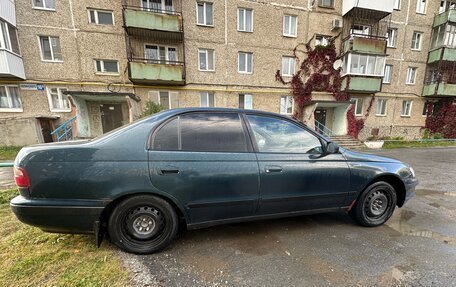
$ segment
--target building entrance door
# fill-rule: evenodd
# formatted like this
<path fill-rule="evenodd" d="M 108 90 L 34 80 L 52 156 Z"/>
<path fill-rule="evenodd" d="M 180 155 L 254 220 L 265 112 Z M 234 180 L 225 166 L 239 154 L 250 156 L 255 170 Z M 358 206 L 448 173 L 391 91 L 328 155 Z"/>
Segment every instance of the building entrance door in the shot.
<path fill-rule="evenodd" d="M 326 125 L 326 115 L 327 111 L 323 109 L 319 109 L 315 110 L 315 121 L 317 121 L 323 125 L 327 126 Z"/>
<path fill-rule="evenodd" d="M 106 133 L 119 127 L 122 126 L 122 117 L 123 119 L 122 113 L 121 104 L 103 104 L 101 105 L 100 106 L 100 112 L 101 116 L 102 128 L 103 133 Z"/>

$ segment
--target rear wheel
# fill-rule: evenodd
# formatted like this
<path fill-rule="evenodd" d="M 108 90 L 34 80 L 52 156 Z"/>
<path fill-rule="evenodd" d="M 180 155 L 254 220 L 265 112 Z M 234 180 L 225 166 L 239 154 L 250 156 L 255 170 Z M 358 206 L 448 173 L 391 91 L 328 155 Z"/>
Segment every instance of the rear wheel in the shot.
<path fill-rule="evenodd" d="M 138 254 L 150 254 L 162 250 L 168 246 L 175 236 L 178 230 L 178 218 L 176 213 L 172 206 L 166 201 L 158 197 L 147 195 L 141 195 L 128 198 L 118 204 L 114 209 L 109 219 L 108 226 L 109 235 L 112 242 L 125 251 Z"/>
<path fill-rule="evenodd" d="M 350 216 L 361 225 L 369 227 L 378 226 L 383 224 L 390 218 L 394 211 L 397 201 L 396 191 L 388 182 L 380 181 L 372 184 L 361 194 L 353 208 L 349 212 Z"/>

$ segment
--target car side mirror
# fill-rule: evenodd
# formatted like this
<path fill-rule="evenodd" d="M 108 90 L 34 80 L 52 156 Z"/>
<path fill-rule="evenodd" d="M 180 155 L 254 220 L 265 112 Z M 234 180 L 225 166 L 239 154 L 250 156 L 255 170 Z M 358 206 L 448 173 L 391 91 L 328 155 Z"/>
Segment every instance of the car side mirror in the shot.
<path fill-rule="evenodd" d="M 336 143 L 332 142 L 328 142 L 328 143 L 326 147 L 326 153 L 329 154 L 334 154 L 339 152 L 339 147 Z"/>

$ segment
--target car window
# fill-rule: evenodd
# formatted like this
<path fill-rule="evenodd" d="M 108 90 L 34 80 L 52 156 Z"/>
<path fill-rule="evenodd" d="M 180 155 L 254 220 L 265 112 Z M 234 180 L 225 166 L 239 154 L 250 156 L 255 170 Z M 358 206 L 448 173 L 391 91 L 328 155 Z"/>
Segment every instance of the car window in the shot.
<path fill-rule="evenodd" d="M 178 118 L 174 118 L 174 119 L 170 121 L 161 127 L 156 133 L 154 137 L 153 148 L 155 150 L 159 150 L 174 151 L 178 150 Z"/>
<path fill-rule="evenodd" d="M 259 152 L 290 153 L 310 153 L 314 154 L 318 153 L 322 153 L 322 148 L 320 140 L 315 136 L 306 130 L 291 122 L 281 119 L 273 117 L 248 115 L 247 118 L 252 129 Z"/>
<path fill-rule="evenodd" d="M 246 139 L 240 117 L 237 113 L 193 113 L 180 116 L 181 146 L 181 150 L 186 151 L 229 152 L 248 152 Z"/>

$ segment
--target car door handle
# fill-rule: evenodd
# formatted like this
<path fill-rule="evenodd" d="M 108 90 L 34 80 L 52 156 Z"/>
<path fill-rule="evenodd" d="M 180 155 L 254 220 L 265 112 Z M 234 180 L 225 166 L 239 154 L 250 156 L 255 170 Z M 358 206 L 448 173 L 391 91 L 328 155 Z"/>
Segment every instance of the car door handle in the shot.
<path fill-rule="evenodd" d="M 160 175 L 172 175 L 179 174 L 179 169 L 162 169 L 158 170 L 158 172 Z"/>
<path fill-rule="evenodd" d="M 278 172 L 282 172 L 283 168 L 282 170 L 282 167 L 278 166 L 265 166 L 265 172 L 267 173 Z"/>

